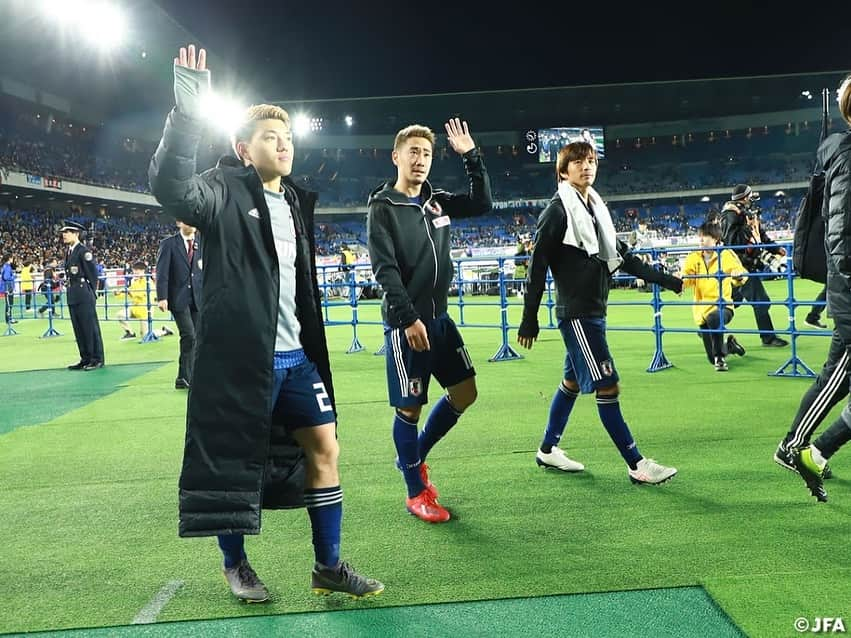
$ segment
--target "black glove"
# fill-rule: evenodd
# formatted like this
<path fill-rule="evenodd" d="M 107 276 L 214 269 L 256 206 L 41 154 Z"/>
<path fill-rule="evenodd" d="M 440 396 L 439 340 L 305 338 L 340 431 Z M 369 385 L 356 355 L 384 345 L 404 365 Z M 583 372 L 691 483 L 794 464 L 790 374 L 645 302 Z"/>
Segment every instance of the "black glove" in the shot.
<path fill-rule="evenodd" d="M 683 280 L 677 277 L 668 275 L 662 285 L 666 288 L 678 294 L 682 293 L 683 284 Z"/>
<path fill-rule="evenodd" d="M 539 323 L 537 317 L 528 318 L 524 315 L 518 330 L 518 336 L 520 337 L 536 339 L 539 334 Z"/>

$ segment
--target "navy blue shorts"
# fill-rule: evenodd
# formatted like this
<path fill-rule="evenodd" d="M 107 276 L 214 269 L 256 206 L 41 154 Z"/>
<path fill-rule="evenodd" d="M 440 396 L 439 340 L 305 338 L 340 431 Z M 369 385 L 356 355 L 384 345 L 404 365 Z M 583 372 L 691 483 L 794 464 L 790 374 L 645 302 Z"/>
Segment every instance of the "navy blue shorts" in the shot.
<path fill-rule="evenodd" d="M 314 363 L 302 355 L 292 367 L 280 368 L 277 364 L 274 373 L 271 425 L 283 426 L 288 431 L 306 427 L 318 426 L 336 422 L 332 405 L 323 382 Z"/>
<path fill-rule="evenodd" d="M 410 347 L 407 341 L 404 328 L 385 328 L 386 369 L 387 373 L 389 401 L 393 407 L 404 408 L 422 405 L 428 403 L 428 389 L 430 376 L 433 375 L 443 388 L 454 386 L 467 379 L 475 376 L 475 370 L 462 338 L 453 320 L 446 313 L 434 319 L 424 321 L 431 350 L 418 353 Z"/>
<path fill-rule="evenodd" d="M 591 393 L 602 387 L 612 386 L 619 381 L 619 376 L 615 368 L 613 359 L 609 351 L 606 339 L 606 319 L 583 318 L 581 319 L 560 319 L 558 325 L 566 347 L 566 354 L 564 366 L 564 379 L 574 381 L 579 385 L 581 393 Z"/>

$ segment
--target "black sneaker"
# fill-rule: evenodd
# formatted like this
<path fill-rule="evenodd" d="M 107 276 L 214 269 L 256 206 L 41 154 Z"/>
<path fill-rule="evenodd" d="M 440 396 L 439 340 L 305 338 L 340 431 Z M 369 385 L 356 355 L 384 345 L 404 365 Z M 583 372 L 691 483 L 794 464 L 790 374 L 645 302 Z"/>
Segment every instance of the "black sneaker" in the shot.
<path fill-rule="evenodd" d="M 258 603 L 267 601 L 269 597 L 268 591 L 246 559 L 244 559 L 232 568 L 223 568 L 223 574 L 234 596 L 239 599 L 247 603 Z"/>
<path fill-rule="evenodd" d="M 190 383 L 186 379 L 182 378 L 177 378 L 175 381 L 175 389 L 186 389 L 186 390 L 190 389 Z"/>
<path fill-rule="evenodd" d="M 745 356 L 746 352 L 745 348 L 739 343 L 733 335 L 728 335 L 726 342 L 728 353 L 737 355 L 741 357 Z"/>
<path fill-rule="evenodd" d="M 328 595 L 334 592 L 339 592 L 347 594 L 352 598 L 359 598 L 378 595 L 384 590 L 384 584 L 374 579 L 365 577 L 357 573 L 350 564 L 341 561 L 336 567 L 325 567 L 315 563 L 311 576 L 311 587 L 314 594 L 321 595 Z"/>
<path fill-rule="evenodd" d="M 763 346 L 770 347 L 784 347 L 788 345 L 788 341 L 779 337 L 775 336 L 770 340 L 763 342 Z"/>
<path fill-rule="evenodd" d="M 86 364 L 83 368 L 84 371 L 89 371 L 102 368 L 104 367 L 104 363 L 99 361 L 94 361 L 96 362 L 91 362 Z"/>
<path fill-rule="evenodd" d="M 785 447 L 782 440 L 774 454 L 773 460 L 782 467 L 793 472 L 798 473 L 798 471 L 794 464 L 793 458 L 794 456 L 793 452 Z M 827 462 L 822 470 L 822 478 L 825 480 L 829 480 L 834 478 L 831 467 Z"/>
<path fill-rule="evenodd" d="M 827 502 L 828 497 L 823 485 L 823 466 L 821 467 L 816 463 L 812 456 L 812 450 L 810 446 L 797 450 L 793 454 L 793 463 L 799 474 L 804 481 L 811 494 L 820 502 Z"/>
<path fill-rule="evenodd" d="M 121 338 L 121 340 L 127 340 L 134 339 L 136 338 L 136 334 L 132 332 L 128 331 L 126 331 L 124 335 Z"/>
<path fill-rule="evenodd" d="M 77 363 L 72 365 L 67 366 L 67 369 L 72 370 L 82 370 L 87 364 L 87 362 L 81 361 Z"/>
<path fill-rule="evenodd" d="M 777 464 L 786 469 L 797 473 L 797 470 L 794 465 L 793 455 L 792 451 L 788 450 L 781 441 L 774 454 L 773 459 Z"/>
<path fill-rule="evenodd" d="M 819 315 L 808 314 L 805 319 L 805 323 L 809 326 L 819 329 L 827 329 L 829 326 L 821 322 Z"/>
<path fill-rule="evenodd" d="M 723 356 L 719 356 L 715 358 L 714 367 L 717 372 L 724 372 L 728 371 L 728 366 Z"/>

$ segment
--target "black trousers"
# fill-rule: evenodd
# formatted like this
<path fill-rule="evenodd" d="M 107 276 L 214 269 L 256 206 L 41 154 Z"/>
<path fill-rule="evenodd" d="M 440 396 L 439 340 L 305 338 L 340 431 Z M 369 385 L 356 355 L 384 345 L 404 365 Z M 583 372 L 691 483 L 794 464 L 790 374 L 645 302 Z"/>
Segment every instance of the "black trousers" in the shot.
<path fill-rule="evenodd" d="M 813 305 L 809 314 L 810 315 L 818 319 L 823 312 L 824 312 L 825 308 L 824 302 L 826 301 L 827 289 L 826 284 L 814 301 L 817 302 Z"/>
<path fill-rule="evenodd" d="M 724 332 L 701 332 L 701 336 L 703 340 L 707 356 L 710 362 L 714 363 L 716 357 L 722 356 L 726 356 L 724 337 Z M 705 318 L 703 323 L 699 328 L 718 329 L 720 326 L 720 315 L 718 310 L 714 308 Z M 729 308 L 724 308 L 724 324 L 726 328 L 733 316 L 733 310 Z"/>
<path fill-rule="evenodd" d="M 69 309 L 72 325 L 80 356 L 80 360 L 85 363 L 91 363 L 104 362 L 104 355 L 102 339 L 94 301 L 80 304 L 69 305 Z"/>
<path fill-rule="evenodd" d="M 755 277 L 750 277 L 740 288 L 734 288 L 733 297 L 734 301 L 744 299 L 750 302 L 771 302 L 761 278 Z M 761 332 L 760 337 L 763 343 L 769 343 L 775 338 L 774 327 L 769 312 L 770 304 L 761 304 L 752 306 L 757 326 Z"/>
<path fill-rule="evenodd" d="M 12 312 L 14 300 L 14 293 L 7 291 L 5 294 L 5 322 L 8 323 L 12 320 Z"/>
<path fill-rule="evenodd" d="M 787 448 L 802 447 L 808 445 L 814 432 L 835 405 L 841 401 L 849 392 L 849 356 L 848 347 L 839 335 L 835 329 L 832 335 L 827 359 L 815 381 L 804 394 L 790 429 L 783 441 Z"/>
<path fill-rule="evenodd" d="M 179 311 L 172 311 L 179 333 L 179 359 L 178 378 L 182 378 L 191 383 L 193 370 L 195 337 L 195 329 L 198 311 L 193 306 L 188 306 L 185 310 Z"/>

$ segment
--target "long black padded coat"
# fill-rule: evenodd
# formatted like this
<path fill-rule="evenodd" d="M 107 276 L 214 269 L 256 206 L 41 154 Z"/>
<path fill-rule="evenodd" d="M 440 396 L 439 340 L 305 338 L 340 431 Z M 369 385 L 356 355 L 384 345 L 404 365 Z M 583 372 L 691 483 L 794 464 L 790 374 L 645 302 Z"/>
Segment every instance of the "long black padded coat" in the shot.
<path fill-rule="evenodd" d="M 166 213 L 201 230 L 204 277 L 204 296 L 197 327 L 193 381 L 189 392 L 183 465 L 179 483 L 180 536 L 260 533 L 262 508 L 278 509 L 303 507 L 304 459 L 301 449 L 282 427 L 271 423 L 274 351 L 278 313 L 279 269 L 269 213 L 259 175 L 254 167 L 245 167 L 234 157 L 223 157 L 215 168 L 196 175 L 196 154 L 204 126 L 174 110 L 168 115 L 162 139 L 149 166 L 150 189 Z M 315 363 L 334 407 L 335 403 L 315 265 L 314 214 L 316 194 L 299 188 L 285 178 L 282 186 L 292 210 L 297 236 L 296 277 L 296 301 L 302 344 L 309 359 Z"/>

